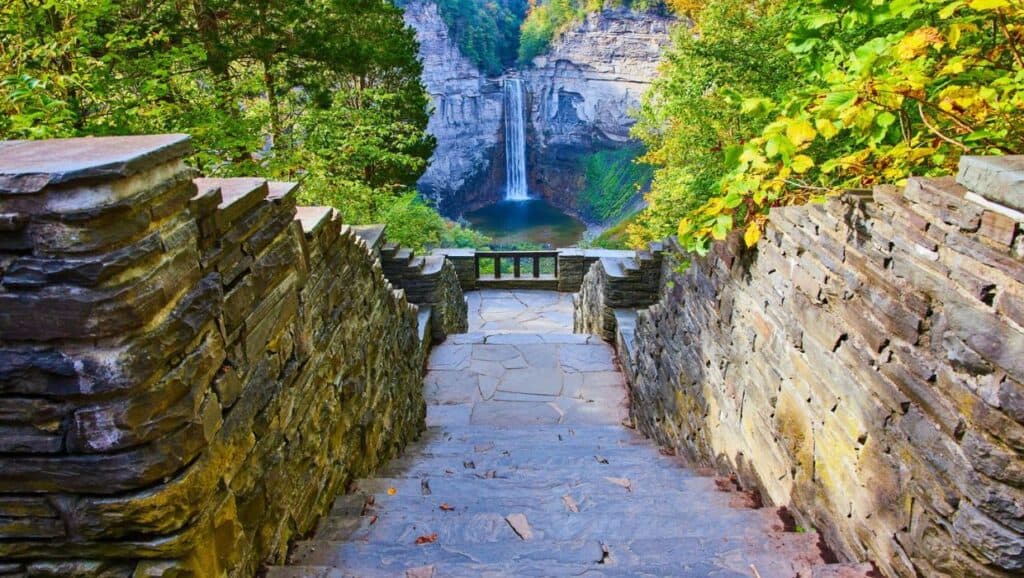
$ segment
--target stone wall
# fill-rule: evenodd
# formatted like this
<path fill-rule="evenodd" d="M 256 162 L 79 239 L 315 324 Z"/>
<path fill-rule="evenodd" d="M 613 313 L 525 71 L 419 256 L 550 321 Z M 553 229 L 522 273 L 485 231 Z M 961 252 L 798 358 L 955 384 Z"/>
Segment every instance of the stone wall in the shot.
<path fill-rule="evenodd" d="M 719 244 L 679 275 L 676 260 L 665 258 L 660 302 L 637 315 L 633 348 L 623 357 L 631 384 L 633 419 L 645 433 L 705 464 L 735 473 L 771 503 L 788 506 L 801 526 L 817 528 L 840 557 L 872 561 L 888 576 L 1019 576 L 1024 570 L 1024 310 L 1023 159 L 964 159 L 959 179 L 911 179 L 904 192 L 890 186 L 816 205 L 775 209 L 757 250 L 743 250 L 737 238 Z"/>
<path fill-rule="evenodd" d="M 638 252 L 629 257 L 604 257 L 593 263 L 581 284 L 578 295 L 574 295 L 574 332 L 599 335 L 607 341 L 615 341 L 617 325 L 616 311 L 633 310 L 651 305 L 658 300 L 663 259 L 662 245 L 653 243 L 651 249 Z"/>
<path fill-rule="evenodd" d="M 198 179 L 182 160 L 189 150 L 187 136 L 166 136 L 0 143 L 0 574 L 40 576 L 252 576 L 263 559 L 282 559 L 289 539 L 308 531 L 350 479 L 366 474 L 399 451 L 423 426 L 425 409 L 420 380 L 425 346 L 417 336 L 417 309 L 388 283 L 368 246 L 323 207 L 295 207 L 295 185 L 252 179 Z"/>

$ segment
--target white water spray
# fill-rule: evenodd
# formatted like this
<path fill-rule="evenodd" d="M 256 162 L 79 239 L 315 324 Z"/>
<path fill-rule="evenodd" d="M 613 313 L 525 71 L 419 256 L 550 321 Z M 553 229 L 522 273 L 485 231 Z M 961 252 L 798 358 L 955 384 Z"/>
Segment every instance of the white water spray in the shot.
<path fill-rule="evenodd" d="M 504 84 L 505 112 L 506 116 L 505 129 L 505 142 L 507 182 L 505 199 L 519 201 L 529 199 L 526 181 L 526 152 L 524 98 L 522 82 L 520 78 L 506 78 Z"/>

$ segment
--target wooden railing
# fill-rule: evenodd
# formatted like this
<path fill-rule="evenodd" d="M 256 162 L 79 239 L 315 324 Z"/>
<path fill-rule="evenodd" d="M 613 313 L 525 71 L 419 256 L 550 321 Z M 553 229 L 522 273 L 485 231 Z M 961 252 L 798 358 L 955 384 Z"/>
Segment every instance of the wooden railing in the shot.
<path fill-rule="evenodd" d="M 542 259 L 550 259 L 553 265 L 550 269 L 554 273 L 545 278 L 558 279 L 558 251 L 491 251 L 487 252 L 477 251 L 475 255 L 475 270 L 477 279 L 481 279 L 481 263 L 493 262 L 494 279 L 502 279 L 502 260 L 512 260 L 513 264 L 512 276 L 517 279 L 523 278 L 522 263 L 523 259 L 531 261 L 531 270 L 525 278 L 542 279 Z"/>

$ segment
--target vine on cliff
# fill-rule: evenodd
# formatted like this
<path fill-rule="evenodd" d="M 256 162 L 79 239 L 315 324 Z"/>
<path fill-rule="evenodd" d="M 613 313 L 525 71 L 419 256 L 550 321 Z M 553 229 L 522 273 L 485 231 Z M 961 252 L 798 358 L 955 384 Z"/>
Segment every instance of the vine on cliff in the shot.
<path fill-rule="evenodd" d="M 774 18 L 795 23 L 793 30 L 776 42 L 763 44 L 763 58 L 793 73 L 784 91 L 765 89 L 764 76 L 744 81 L 727 51 L 737 48 L 714 33 L 729 5 L 738 9 L 737 0 L 712 0 L 701 6 L 696 20 L 703 36 L 682 41 L 664 66 L 664 77 L 647 97 L 636 134 L 651 147 L 647 160 L 659 166 L 647 214 L 631 229 L 634 243 L 664 232 L 665 219 L 658 212 L 672 213 L 674 199 L 679 203 L 677 232 L 684 248 L 703 254 L 712 240 L 723 239 L 732 229 L 743 228 L 748 246 L 756 243 L 770 207 L 819 200 L 846 189 L 870 187 L 881 182 L 901 183 L 909 175 L 935 175 L 952 173 L 961 154 L 1008 154 L 1024 152 L 1024 0 L 896 0 L 891 2 L 822 0 L 755 3 L 755 8 L 768 9 L 771 19 L 748 19 L 748 32 L 764 32 Z M 690 78 L 695 63 L 711 61 L 717 64 L 698 97 Z M 710 152 L 719 159 L 711 173 L 693 162 Z M 709 134 L 693 127 L 706 121 L 716 128 L 717 143 L 709 147 Z M 681 105 L 696 102 L 701 105 L 679 113 Z"/>

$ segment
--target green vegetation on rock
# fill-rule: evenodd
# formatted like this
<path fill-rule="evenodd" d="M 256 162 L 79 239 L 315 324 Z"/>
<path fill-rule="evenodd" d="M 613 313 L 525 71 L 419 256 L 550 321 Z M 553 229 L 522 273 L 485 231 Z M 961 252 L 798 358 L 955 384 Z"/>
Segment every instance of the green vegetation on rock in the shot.
<path fill-rule="evenodd" d="M 527 0 L 431 0 L 438 6 L 438 10 L 452 34 L 462 54 L 471 60 L 487 75 L 497 75 L 514 65 L 519 48 L 519 29 L 527 11 Z M 406 6 L 410 0 L 398 0 L 397 5 Z"/>
<path fill-rule="evenodd" d="M 598 151 L 587 156 L 583 163 L 584 169 L 585 185 L 578 198 L 581 213 L 589 220 L 603 223 L 621 216 L 628 209 L 629 205 L 650 181 L 653 174 L 653 167 L 636 161 L 643 153 L 643 146 L 635 145 L 622 148 Z"/>
<path fill-rule="evenodd" d="M 636 11 L 665 10 L 666 4 L 664 0 L 530 0 L 529 10 L 523 23 L 519 45 L 519 62 L 526 65 L 534 58 L 548 51 L 552 42 L 560 33 L 581 20 L 588 14 L 607 8 L 626 7 Z"/>

